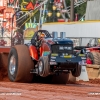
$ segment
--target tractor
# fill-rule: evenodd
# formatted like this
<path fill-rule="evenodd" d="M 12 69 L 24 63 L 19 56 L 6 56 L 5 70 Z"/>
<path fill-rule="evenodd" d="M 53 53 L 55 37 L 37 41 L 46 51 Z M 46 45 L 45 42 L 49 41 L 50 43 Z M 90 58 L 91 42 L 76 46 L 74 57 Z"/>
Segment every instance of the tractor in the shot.
<path fill-rule="evenodd" d="M 73 49 L 73 44 L 72 40 L 68 39 L 64 37 L 63 32 L 60 34 L 61 36 L 59 39 L 58 36 L 57 32 L 52 32 L 52 36 L 47 30 L 39 30 L 35 32 L 30 42 L 25 44 L 12 46 L 9 53 L 8 58 L 8 76 L 10 80 L 10 81 L 15 82 L 32 82 L 32 81 L 36 75 L 41 77 L 45 77 L 52 76 L 56 74 L 65 73 L 67 74 L 71 72 L 74 77 L 76 77 L 80 76 L 81 72 L 81 66 L 84 65 L 85 65 L 86 57 L 85 59 L 85 54 L 79 54 L 74 53 Z"/>
<path fill-rule="evenodd" d="M 74 51 L 78 53 L 75 54 L 79 53 L 87 55 L 86 56 L 86 62 L 87 64 L 91 64 L 100 65 L 100 59 L 99 61 L 100 57 L 100 45 L 99 38 L 88 38 L 89 42 L 88 40 L 86 47 L 85 45 L 83 46 L 84 45 L 76 46 L 74 47 Z M 83 40 L 82 43 L 85 43 L 86 42 L 86 38 L 84 42 Z M 84 41 L 84 38 L 83 39 Z"/>

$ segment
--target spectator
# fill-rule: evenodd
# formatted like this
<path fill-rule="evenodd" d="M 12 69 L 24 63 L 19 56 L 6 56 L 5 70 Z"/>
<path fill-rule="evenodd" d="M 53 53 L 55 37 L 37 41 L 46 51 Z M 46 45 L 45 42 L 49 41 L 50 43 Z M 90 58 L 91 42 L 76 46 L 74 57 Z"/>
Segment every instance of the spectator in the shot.
<path fill-rule="evenodd" d="M 87 47 L 91 46 L 90 45 L 90 43 L 87 43 Z"/>
<path fill-rule="evenodd" d="M 0 36 L 1 34 L 3 38 L 4 29 L 0 23 Z"/>

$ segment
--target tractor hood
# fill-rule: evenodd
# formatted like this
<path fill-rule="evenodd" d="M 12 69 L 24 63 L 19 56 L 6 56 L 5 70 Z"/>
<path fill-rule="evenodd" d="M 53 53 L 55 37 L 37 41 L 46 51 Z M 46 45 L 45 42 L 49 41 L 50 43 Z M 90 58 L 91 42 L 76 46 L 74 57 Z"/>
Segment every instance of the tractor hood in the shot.
<path fill-rule="evenodd" d="M 46 39 L 49 44 L 73 44 L 73 41 L 67 38 L 62 39 L 60 38 L 55 38 L 57 39 L 51 38 L 47 38 L 49 39 Z"/>
<path fill-rule="evenodd" d="M 73 41 L 67 38 L 66 37 L 66 32 L 60 32 L 59 36 L 60 34 L 60 37 L 58 37 L 58 32 L 52 32 L 52 37 L 53 37 L 52 41 L 56 43 L 54 44 L 65 44 L 63 45 L 68 44 L 69 45 L 73 44 Z"/>
<path fill-rule="evenodd" d="M 73 44 L 73 41 L 69 39 L 65 38 L 65 39 L 58 38 L 56 39 L 51 40 L 55 42 L 55 44 Z"/>
<path fill-rule="evenodd" d="M 50 48 L 51 48 L 51 52 L 54 53 L 61 54 L 59 55 L 66 54 L 70 54 L 68 55 L 73 54 L 73 44 L 72 40 L 65 38 L 64 39 L 60 38 L 54 38 L 56 39 L 52 38 L 47 40 L 47 44 L 49 44 Z M 52 46 L 50 46 L 50 45 L 51 45 Z"/>

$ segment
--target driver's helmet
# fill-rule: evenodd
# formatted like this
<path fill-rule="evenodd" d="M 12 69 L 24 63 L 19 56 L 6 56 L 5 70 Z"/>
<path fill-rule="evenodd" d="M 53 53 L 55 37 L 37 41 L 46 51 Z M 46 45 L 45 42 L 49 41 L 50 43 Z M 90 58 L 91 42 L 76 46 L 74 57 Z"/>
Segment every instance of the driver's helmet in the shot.
<path fill-rule="evenodd" d="M 38 32 L 38 36 L 41 38 L 44 38 L 45 36 L 44 32 Z"/>

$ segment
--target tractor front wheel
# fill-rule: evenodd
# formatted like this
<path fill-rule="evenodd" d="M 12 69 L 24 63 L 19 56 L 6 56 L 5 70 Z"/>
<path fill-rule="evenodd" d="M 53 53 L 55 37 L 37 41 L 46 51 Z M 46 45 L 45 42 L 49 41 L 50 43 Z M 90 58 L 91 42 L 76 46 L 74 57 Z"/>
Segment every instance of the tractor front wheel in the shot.
<path fill-rule="evenodd" d="M 38 71 L 40 76 L 43 77 L 47 77 L 49 74 L 50 69 L 49 60 L 48 56 L 42 56 L 44 57 L 40 57 L 38 64 Z"/>
<path fill-rule="evenodd" d="M 80 76 L 81 72 L 81 64 L 80 66 L 77 62 L 75 69 L 74 69 L 71 71 L 73 76 L 76 77 Z"/>

